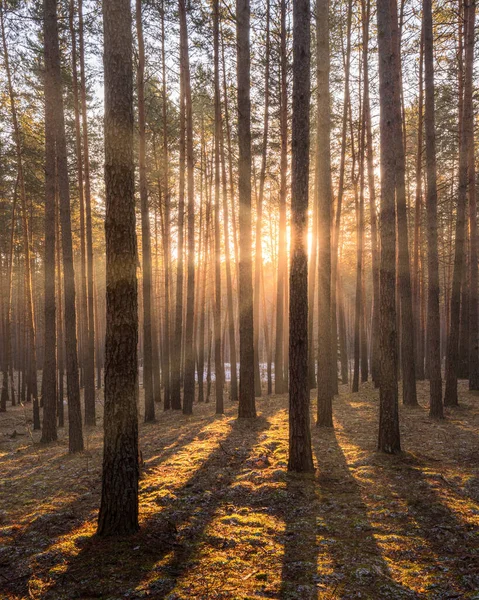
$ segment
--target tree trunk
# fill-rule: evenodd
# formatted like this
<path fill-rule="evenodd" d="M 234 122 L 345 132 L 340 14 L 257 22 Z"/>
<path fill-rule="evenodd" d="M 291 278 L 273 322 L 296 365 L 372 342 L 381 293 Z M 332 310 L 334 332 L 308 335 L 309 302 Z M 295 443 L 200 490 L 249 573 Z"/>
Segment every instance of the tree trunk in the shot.
<path fill-rule="evenodd" d="M 136 24 L 138 47 L 137 85 L 138 107 L 138 119 L 139 137 L 138 142 L 139 164 L 139 179 L 141 218 L 142 250 L 142 282 L 143 304 L 143 385 L 145 397 L 145 422 L 153 422 L 155 418 L 155 408 L 153 382 L 153 367 L 152 312 L 152 271 L 150 223 L 148 189 L 146 166 L 146 138 L 144 77 L 145 71 L 145 52 L 143 36 L 142 11 L 142 5 L 141 0 L 136 0 Z"/>
<path fill-rule="evenodd" d="M 453 276 L 450 306 L 450 325 L 446 357 L 446 378 L 444 402 L 445 406 L 453 406 L 458 404 L 457 382 L 457 375 L 459 352 L 460 313 L 461 295 L 461 288 L 464 275 L 466 205 L 468 182 L 468 124 L 471 118 L 469 114 L 473 104 L 465 100 L 472 94 L 472 66 L 472 62 L 471 50 L 466 47 L 464 89 L 464 100 L 460 131 L 459 158 L 459 183 L 458 187 Z M 467 27 L 468 21 L 467 15 L 470 5 L 468 0 L 464 4 L 464 17 Z"/>
<path fill-rule="evenodd" d="M 286 375 L 284 371 L 284 319 L 285 297 L 285 283 L 287 266 L 286 247 L 286 201 L 288 137 L 287 77 L 286 20 L 286 0 L 281 0 L 280 66 L 281 73 L 280 94 L 280 133 L 281 143 L 279 209 L 279 228 L 278 261 L 277 293 L 276 308 L 276 332 L 275 355 L 275 393 L 280 394 L 288 391 L 285 383 Z"/>
<path fill-rule="evenodd" d="M 395 198 L 395 174 L 396 148 L 393 142 L 397 129 L 395 122 L 397 115 L 394 104 L 393 88 L 396 83 L 394 73 L 396 62 L 394 55 L 396 48 L 392 42 L 392 20 L 398 17 L 392 14 L 390 0 L 377 0 L 377 9 L 379 79 L 380 103 L 381 107 L 380 124 L 381 174 L 380 238 L 381 244 L 380 272 L 380 404 L 378 449 L 387 453 L 396 453 L 400 451 L 400 441 L 398 399 L 397 362 L 396 299 L 396 221 Z"/>
<path fill-rule="evenodd" d="M 331 226 L 332 196 L 331 173 L 330 134 L 331 125 L 329 77 L 330 71 L 329 15 L 329 0 L 319 0 L 316 9 L 317 41 L 317 146 L 316 150 L 317 164 L 318 243 L 318 357 L 317 394 L 318 398 L 317 413 L 317 426 L 332 427 L 332 400 L 334 393 L 333 379 L 337 381 L 337 344 L 332 344 L 331 295 Z"/>
<path fill-rule="evenodd" d="M 214 99 L 215 121 L 215 185 L 214 208 L 214 224 L 215 234 L 214 238 L 215 276 L 214 321 L 215 355 L 215 381 L 216 403 L 216 414 L 223 414 L 224 410 L 223 401 L 223 389 L 224 385 L 223 376 L 222 342 L 221 331 L 221 240 L 220 217 L 220 143 L 222 135 L 221 107 L 219 73 L 219 0 L 213 0 L 213 30 L 214 52 Z"/>
<path fill-rule="evenodd" d="M 237 91 L 239 158 L 238 168 L 239 188 L 239 239 L 240 253 L 239 276 L 239 317 L 240 339 L 240 376 L 239 417 L 250 418 L 256 416 L 254 389 L 254 328 L 253 309 L 252 264 L 251 183 L 251 125 L 250 78 L 250 0 L 236 0 L 237 34 Z"/>
<path fill-rule="evenodd" d="M 399 35 L 397 23 L 397 0 L 391 0 L 391 13 L 392 24 L 391 35 L 393 47 L 393 65 L 394 73 L 393 96 L 395 115 L 394 123 L 396 128 L 394 137 L 391 141 L 395 144 L 396 174 L 397 229 L 398 241 L 398 272 L 400 304 L 401 339 L 400 337 L 403 403 L 410 406 L 417 406 L 416 379 L 414 340 L 414 318 L 412 302 L 412 293 L 410 269 L 406 190 L 406 170 L 402 112 L 401 103 L 401 65 Z"/>
<path fill-rule="evenodd" d="M 138 531 L 138 417 L 137 412 L 138 384 L 138 368 L 137 353 L 138 331 L 137 280 L 136 274 L 137 248 L 135 221 L 135 202 L 133 148 L 133 76 L 132 53 L 132 21 L 130 4 L 125 0 L 103 0 L 104 33 L 105 105 L 105 122 L 106 250 L 107 320 L 106 329 L 104 445 L 101 505 L 98 520 L 98 535 L 127 535 Z"/>
<path fill-rule="evenodd" d="M 56 211 L 56 163 L 55 140 L 55 120 L 54 105 L 52 101 L 54 94 L 53 90 L 55 83 L 52 69 L 47 67 L 52 66 L 52 38 L 46 35 L 48 31 L 48 13 L 45 11 L 45 24 L 44 47 L 46 69 L 44 83 L 45 109 L 45 236 L 44 272 L 44 353 L 42 387 L 42 396 L 44 409 L 41 441 L 45 444 L 57 440 L 56 418 L 57 414 L 57 388 L 56 327 L 55 280 L 55 265 Z"/>
<path fill-rule="evenodd" d="M 307 224 L 309 173 L 309 139 L 310 131 L 309 114 L 310 92 L 310 11 L 309 0 L 293 0 L 293 86 L 292 131 L 291 256 L 290 279 L 289 384 L 289 450 L 288 471 L 309 472 L 314 471 L 311 446 L 309 385 L 308 380 L 308 315 Z"/>

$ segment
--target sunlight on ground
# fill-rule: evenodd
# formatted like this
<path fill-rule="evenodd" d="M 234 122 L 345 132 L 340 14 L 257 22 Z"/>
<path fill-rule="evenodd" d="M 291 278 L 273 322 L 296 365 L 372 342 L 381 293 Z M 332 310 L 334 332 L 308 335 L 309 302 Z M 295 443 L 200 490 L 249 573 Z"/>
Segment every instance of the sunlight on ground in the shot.
<path fill-rule="evenodd" d="M 229 405 L 226 416 L 214 417 L 212 405 L 195 405 L 195 416 L 159 412 L 159 423 L 140 426 L 144 470 L 140 484 L 140 533 L 129 539 L 98 539 L 94 537 L 101 479 L 101 426 L 89 431 L 89 451 L 70 458 L 65 440 L 46 448 L 29 442 L 26 435 L 8 442 L 2 457 L 0 579 L 0 598 L 10 600 L 29 599 L 154 598 L 182 599 L 237 598 L 325 598 L 477 598 L 478 581 L 479 481 L 477 464 L 479 400 L 463 391 L 465 408 L 456 409 L 443 424 L 429 420 L 426 409 L 400 409 L 404 452 L 399 458 L 376 454 L 377 392 L 368 384 L 355 397 L 344 388 L 334 405 L 335 431 L 312 429 L 313 449 L 317 472 L 314 477 L 287 474 L 287 396 L 259 399 L 259 418 L 252 422 L 237 422 L 234 406 Z M 23 433 L 21 415 L 11 412 L 2 430 Z M 421 402 L 427 394 L 421 386 Z"/>

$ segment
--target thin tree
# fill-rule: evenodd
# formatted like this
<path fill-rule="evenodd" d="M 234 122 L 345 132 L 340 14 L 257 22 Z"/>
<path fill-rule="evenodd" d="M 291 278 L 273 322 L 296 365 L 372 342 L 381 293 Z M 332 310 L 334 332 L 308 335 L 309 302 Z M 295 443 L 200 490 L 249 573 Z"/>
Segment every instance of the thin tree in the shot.
<path fill-rule="evenodd" d="M 181 64 L 184 82 L 186 129 L 186 147 L 187 181 L 188 186 L 187 195 L 187 280 L 185 333 L 184 395 L 183 412 L 191 415 L 195 393 L 195 362 L 193 342 L 194 319 L 195 277 L 195 224 L 194 181 L 193 127 L 192 104 L 188 40 L 188 35 L 185 0 L 179 0 L 180 28 L 180 43 L 182 47 L 182 57 Z M 221 385 L 221 405 L 222 403 L 222 391 L 221 366 L 219 373 L 215 365 L 216 385 Z M 218 388 L 217 390 L 217 411 L 218 409 Z"/>
<path fill-rule="evenodd" d="M 143 305 L 143 385 L 145 397 L 145 422 L 153 422 L 155 418 L 155 407 L 153 381 L 153 350 L 152 327 L 152 272 L 151 243 L 148 186 L 146 168 L 146 131 L 145 108 L 145 53 L 142 17 L 142 0 L 136 0 L 136 26 L 138 46 L 137 84 L 138 110 L 138 126 L 139 134 L 138 143 L 139 165 L 139 181 L 141 216 L 142 254 L 142 283 Z"/>
<path fill-rule="evenodd" d="M 239 417 L 249 418 L 256 417 L 254 386 L 254 336 L 252 266 L 251 175 L 251 138 L 250 63 L 250 0 L 236 0 L 237 50 L 237 92 L 239 156 L 238 167 L 239 193 L 239 243 L 240 249 L 239 272 L 239 313 L 240 359 Z"/>
<path fill-rule="evenodd" d="M 280 70 L 281 74 L 280 83 L 280 142 L 281 146 L 280 165 L 279 217 L 278 267 L 277 286 L 276 313 L 275 367 L 275 393 L 279 394 L 287 392 L 286 375 L 283 370 L 284 358 L 284 324 L 285 290 L 287 267 L 286 244 L 286 209 L 288 154 L 288 113 L 287 90 L 287 49 L 286 10 L 286 0 L 281 0 L 280 9 L 281 28 L 280 33 Z"/>
<path fill-rule="evenodd" d="M 435 127 L 434 68 L 432 6 L 431 0 L 424 0 L 423 7 L 425 90 L 425 112 L 424 116 L 425 128 L 426 156 L 427 190 L 426 204 L 427 216 L 428 272 L 427 350 L 428 358 L 428 372 L 430 384 L 430 416 L 437 418 L 443 418 L 440 336 L 439 271 L 438 251 L 437 182 Z"/>
<path fill-rule="evenodd" d="M 45 11 L 44 20 L 45 29 L 44 42 L 45 65 L 44 84 L 45 108 L 45 248 L 44 269 L 45 273 L 44 284 L 44 354 L 42 388 L 42 396 L 44 409 L 41 441 L 45 443 L 57 440 L 56 416 L 57 412 L 57 375 L 55 282 L 56 204 L 55 200 L 56 190 L 55 114 L 53 100 L 54 74 L 51 67 L 53 63 L 52 56 L 52 36 L 48 34 L 48 18 L 46 10 L 48 6 L 45 1 L 44 7 Z"/>
<path fill-rule="evenodd" d="M 471 118 L 469 113 L 472 109 L 472 103 L 465 100 L 472 95 L 472 64 L 473 59 L 470 46 L 466 42 L 465 47 L 464 83 L 462 117 L 460 121 L 459 168 L 454 256 L 454 264 L 450 305 L 450 324 L 446 355 L 445 389 L 444 404 L 448 406 L 458 405 L 457 376 L 459 353 L 460 310 L 461 304 L 461 289 L 465 272 L 466 207 L 468 183 L 468 124 Z M 464 19 L 467 30 L 468 20 L 468 14 L 471 0 L 464 0 Z M 465 35 L 467 40 L 467 31 Z"/>
<path fill-rule="evenodd" d="M 214 100 L 215 134 L 214 138 L 215 150 L 215 174 L 214 221 L 215 290 L 214 297 L 214 329 L 215 351 L 215 376 L 216 414 L 224 413 L 223 398 L 223 369 L 221 335 L 221 239 L 220 216 L 220 159 L 222 131 L 219 67 L 219 0 L 213 0 L 213 32 L 214 54 Z"/>
<path fill-rule="evenodd" d="M 132 23 L 131 6 L 127 0 L 103 0 L 104 38 L 105 113 L 104 126 L 105 139 L 106 235 L 106 286 L 105 394 L 104 441 L 102 492 L 97 534 L 102 535 L 123 535 L 135 533 L 138 529 L 138 417 L 137 413 L 138 379 L 137 347 L 138 337 L 138 312 L 136 268 L 137 262 L 137 246 L 135 220 L 135 198 L 133 148 L 133 98 Z"/>
<path fill-rule="evenodd" d="M 318 387 L 317 426 L 332 427 L 332 399 L 334 394 L 333 379 L 337 377 L 336 346 L 332 343 L 331 296 L 331 251 L 332 199 L 330 133 L 331 129 L 329 75 L 330 73 L 329 12 L 329 0 L 318 0 L 316 7 L 317 45 L 317 138 L 316 143 L 318 223 Z"/>

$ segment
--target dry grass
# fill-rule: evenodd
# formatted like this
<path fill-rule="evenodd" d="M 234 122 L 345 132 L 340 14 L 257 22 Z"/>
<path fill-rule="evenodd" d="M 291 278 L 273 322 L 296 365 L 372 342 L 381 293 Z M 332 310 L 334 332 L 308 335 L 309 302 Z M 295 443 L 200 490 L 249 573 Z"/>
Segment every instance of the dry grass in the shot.
<path fill-rule="evenodd" d="M 368 384 L 354 397 L 344 388 L 334 403 L 335 431 L 313 430 L 314 455 L 317 468 L 316 476 L 296 476 L 287 474 L 287 397 L 264 398 L 258 402 L 260 416 L 255 422 L 238 422 L 230 403 L 225 417 L 214 417 L 212 405 L 195 406 L 195 416 L 159 412 L 159 423 L 141 426 L 141 444 L 145 466 L 141 484 L 141 533 L 129 539 L 99 540 L 94 537 L 101 473 L 101 426 L 88 431 L 88 452 L 69 457 L 65 440 L 45 448 L 37 443 L 38 436 L 29 437 L 22 408 L 1 415 L 0 535 L 0 596 L 1 600 L 160 598 L 176 599 L 255 598 L 378 598 L 479 599 L 479 437 L 479 399 L 461 387 L 461 407 L 448 414 L 446 422 L 431 422 L 425 408 L 400 410 L 404 454 L 395 458 L 375 453 L 378 395 Z M 427 387 L 420 383 L 421 403 L 426 404 Z"/>

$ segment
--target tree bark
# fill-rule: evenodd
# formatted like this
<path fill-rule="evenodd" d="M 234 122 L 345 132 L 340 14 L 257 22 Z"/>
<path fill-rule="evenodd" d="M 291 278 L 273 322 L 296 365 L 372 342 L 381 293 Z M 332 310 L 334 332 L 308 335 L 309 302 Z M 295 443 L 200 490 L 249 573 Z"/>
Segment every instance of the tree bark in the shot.
<path fill-rule="evenodd" d="M 251 170 L 251 130 L 250 71 L 250 0 L 236 0 L 237 32 L 237 91 L 239 158 L 238 167 L 239 189 L 239 239 L 240 253 L 239 276 L 239 318 L 240 340 L 240 374 L 239 417 L 250 418 L 256 416 L 254 389 L 254 330 L 253 307 L 252 268 Z"/>
<path fill-rule="evenodd" d="M 393 142 L 397 130 L 395 122 L 397 116 L 394 104 L 394 87 L 395 83 L 394 71 L 396 64 L 394 54 L 396 50 L 392 42 L 392 18 L 390 0 L 377 0 L 377 9 L 379 77 L 380 104 L 381 108 L 380 122 L 381 173 L 380 239 L 381 243 L 380 274 L 380 404 L 378 449 L 387 453 L 396 453 L 401 450 L 400 441 L 398 403 L 397 360 L 396 303 L 395 295 L 396 289 L 396 220 L 395 197 L 395 174 L 396 148 Z"/>
<path fill-rule="evenodd" d="M 329 0 L 318 0 L 316 10 L 317 40 L 317 104 L 318 108 L 317 123 L 317 192 L 318 214 L 318 346 L 317 425 L 323 427 L 333 427 L 332 400 L 334 393 L 333 379 L 337 379 L 337 363 L 336 348 L 332 342 L 331 295 L 331 233 L 332 221 L 331 217 L 332 203 L 330 135 L 331 125 L 329 76 L 330 72 L 329 13 Z"/>
<path fill-rule="evenodd" d="M 97 533 L 104 536 L 134 534 L 138 529 L 138 417 L 137 413 L 138 381 L 137 345 L 138 339 L 138 310 L 136 269 L 137 261 L 137 245 L 135 223 L 135 210 L 133 144 L 133 76 L 132 53 L 132 20 L 130 3 L 126 0 L 103 0 L 104 33 L 105 105 L 105 118 L 106 250 L 107 316 L 105 350 L 105 401 L 102 494 Z"/>
<path fill-rule="evenodd" d="M 293 0 L 293 95 L 292 118 L 292 162 L 291 229 L 290 303 L 289 358 L 289 450 L 288 471 L 309 472 L 314 471 L 311 446 L 309 385 L 308 380 L 308 312 L 307 224 L 309 173 L 309 139 L 310 131 L 309 114 L 310 92 L 310 11 L 309 0 Z"/>

